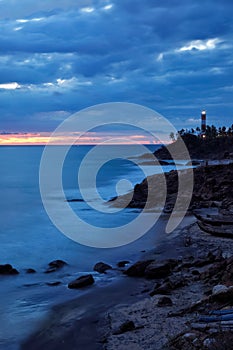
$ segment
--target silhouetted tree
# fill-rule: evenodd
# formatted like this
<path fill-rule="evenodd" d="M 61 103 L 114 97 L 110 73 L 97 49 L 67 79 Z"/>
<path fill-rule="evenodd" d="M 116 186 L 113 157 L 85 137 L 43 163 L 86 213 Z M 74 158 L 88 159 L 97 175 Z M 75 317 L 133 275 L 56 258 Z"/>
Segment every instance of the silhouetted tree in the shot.
<path fill-rule="evenodd" d="M 175 140 L 175 136 L 174 132 L 171 132 L 169 138 L 170 136 L 170 138 L 172 141 L 173 143 Z"/>

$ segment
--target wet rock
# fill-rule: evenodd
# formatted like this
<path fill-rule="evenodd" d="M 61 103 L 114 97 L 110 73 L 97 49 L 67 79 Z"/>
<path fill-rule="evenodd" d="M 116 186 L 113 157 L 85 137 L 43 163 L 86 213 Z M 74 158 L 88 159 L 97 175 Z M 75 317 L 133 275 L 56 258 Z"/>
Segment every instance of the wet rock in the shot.
<path fill-rule="evenodd" d="M 53 282 L 47 282 L 46 285 L 51 286 L 56 286 L 61 285 L 61 282 L 60 281 L 57 281 Z"/>
<path fill-rule="evenodd" d="M 89 275 L 85 275 L 80 277 L 73 281 L 68 284 L 68 288 L 73 289 L 77 289 L 92 285 L 93 283 L 94 285 L 94 279 L 92 275 L 90 273 Z"/>
<path fill-rule="evenodd" d="M 65 261 L 61 260 L 55 260 L 51 262 L 47 265 L 49 266 L 45 272 L 46 273 L 51 273 L 56 271 L 60 269 L 66 265 L 68 265 Z"/>
<path fill-rule="evenodd" d="M 124 267 L 131 262 L 124 260 L 126 261 L 121 261 L 117 263 L 117 266 L 120 268 Z"/>
<path fill-rule="evenodd" d="M 166 296 L 162 297 L 158 300 L 157 306 L 160 307 L 172 306 L 173 304 L 172 300 L 168 297 Z"/>
<path fill-rule="evenodd" d="M 94 271 L 96 271 L 100 273 L 104 273 L 108 270 L 112 269 L 113 268 L 109 265 L 105 263 L 101 262 L 97 263 L 94 267 Z"/>
<path fill-rule="evenodd" d="M 6 265 L 0 265 L 0 275 L 15 275 L 19 274 L 19 272 L 9 264 L 4 264 Z"/>
<path fill-rule="evenodd" d="M 30 274 L 37 273 L 35 272 L 37 271 L 32 268 L 28 268 L 27 270 L 26 268 L 26 273 L 29 274 Z"/>
<path fill-rule="evenodd" d="M 124 273 L 129 276 L 134 277 L 143 277 L 146 269 L 148 265 L 152 263 L 153 260 L 148 260 L 144 261 L 139 261 L 137 262 L 127 269 Z"/>
<path fill-rule="evenodd" d="M 145 271 L 145 275 L 146 277 L 151 279 L 162 278 L 167 277 L 171 272 L 174 267 L 178 265 L 178 260 L 172 259 L 167 259 L 169 260 L 159 261 L 155 261 L 151 263 L 146 267 Z"/>

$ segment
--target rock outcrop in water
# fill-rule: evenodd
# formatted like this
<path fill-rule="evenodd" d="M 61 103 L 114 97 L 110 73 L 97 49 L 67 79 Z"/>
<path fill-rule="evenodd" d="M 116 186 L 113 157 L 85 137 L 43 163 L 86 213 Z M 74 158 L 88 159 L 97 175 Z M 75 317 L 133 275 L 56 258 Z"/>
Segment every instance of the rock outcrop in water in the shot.
<path fill-rule="evenodd" d="M 73 289 L 79 289 L 94 284 L 94 279 L 92 275 L 90 273 L 89 275 L 85 275 L 80 277 L 73 281 L 68 284 L 68 288 Z"/>
<path fill-rule="evenodd" d="M 18 270 L 16 270 L 16 269 L 11 266 L 13 265 L 7 264 L 3 265 L 0 265 L 0 275 L 15 275 L 19 274 Z"/>
<path fill-rule="evenodd" d="M 95 270 L 93 271 L 96 271 L 102 274 L 106 272 L 107 270 L 111 270 L 112 268 L 111 266 L 105 263 L 101 262 L 97 263 L 96 263 L 93 269 Z"/>
<path fill-rule="evenodd" d="M 66 265 L 68 264 L 65 261 L 61 260 L 55 260 L 51 262 L 47 265 L 50 266 L 46 269 L 45 273 L 51 273 L 56 271 L 60 269 Z"/>

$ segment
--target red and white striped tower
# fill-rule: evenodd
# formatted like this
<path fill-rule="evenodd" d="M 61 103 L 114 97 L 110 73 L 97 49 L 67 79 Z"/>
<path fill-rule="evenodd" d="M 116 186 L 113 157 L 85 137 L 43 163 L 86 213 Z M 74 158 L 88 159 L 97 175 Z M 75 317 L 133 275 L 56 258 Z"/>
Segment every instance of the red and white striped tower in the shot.
<path fill-rule="evenodd" d="M 201 114 L 201 132 L 204 133 L 206 132 L 206 112 L 204 109 Z"/>

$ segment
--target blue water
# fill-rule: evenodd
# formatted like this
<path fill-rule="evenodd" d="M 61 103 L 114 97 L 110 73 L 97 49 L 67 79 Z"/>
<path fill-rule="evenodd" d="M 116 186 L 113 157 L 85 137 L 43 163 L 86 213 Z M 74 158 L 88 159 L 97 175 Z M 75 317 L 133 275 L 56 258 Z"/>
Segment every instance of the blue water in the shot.
<path fill-rule="evenodd" d="M 153 236 L 139 240 L 129 245 L 118 248 L 106 249 L 97 249 L 81 245 L 67 238 L 53 225 L 46 213 L 41 200 L 39 188 L 39 168 L 43 147 L 22 147 L 0 147 L 0 191 L 1 195 L 0 208 L 1 217 L 0 234 L 0 264 L 10 263 L 21 272 L 18 276 L 0 276 L 0 348 L 6 350 L 13 350 L 18 349 L 20 342 L 37 327 L 40 319 L 53 304 L 76 297 L 81 293 L 67 288 L 68 282 L 83 273 L 92 271 L 94 264 L 98 261 L 105 261 L 114 265 L 118 260 L 133 259 L 143 249 L 151 247 L 154 240 Z M 97 178 L 97 187 L 101 196 L 106 200 L 116 195 L 116 184 L 121 179 L 127 178 L 134 185 L 142 180 L 145 176 L 142 170 L 136 166 L 131 160 L 117 158 L 105 164 L 99 171 Z M 73 210 L 79 214 L 83 219 L 101 227 L 113 227 L 128 222 L 136 217 L 140 211 L 126 209 L 115 215 L 102 214 L 93 210 L 84 202 L 75 202 L 70 204 Z M 71 149 L 66 158 L 63 169 L 63 182 L 64 190 L 68 199 L 81 197 L 77 182 L 77 172 L 81 161 L 87 153 L 91 150 L 92 146 L 76 146 Z M 68 262 L 69 266 L 53 274 L 44 274 L 47 264 L 54 259 L 62 259 Z M 114 273 L 107 276 L 94 275 L 98 284 L 103 285 L 115 278 Z M 57 287 L 48 287 L 45 282 L 61 281 L 61 285 Z M 34 268 L 38 273 L 31 275 L 25 273 L 25 268 Z M 149 146 L 150 150 L 154 150 L 157 146 Z M 55 201 L 59 199 L 54 192 Z M 121 147 L 119 146 L 105 146 L 109 147 Z"/>

